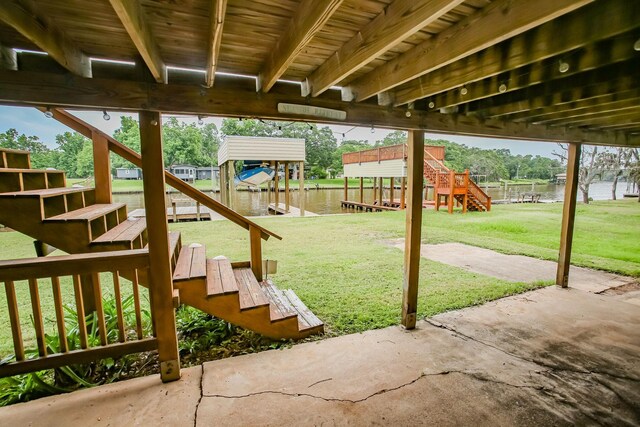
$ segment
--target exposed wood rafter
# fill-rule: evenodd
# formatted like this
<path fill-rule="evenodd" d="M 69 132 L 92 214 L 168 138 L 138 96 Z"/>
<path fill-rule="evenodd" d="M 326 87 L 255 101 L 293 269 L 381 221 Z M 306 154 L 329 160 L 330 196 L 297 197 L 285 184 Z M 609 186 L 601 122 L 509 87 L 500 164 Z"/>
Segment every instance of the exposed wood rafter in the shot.
<path fill-rule="evenodd" d="M 597 2 L 517 36 L 503 43 L 493 46 L 482 52 L 470 56 L 411 81 L 398 88 L 391 97 L 395 105 L 401 105 L 464 85 L 490 77 L 553 57 L 604 39 L 616 36 L 640 26 L 637 16 L 640 16 L 640 2 L 630 2 L 626 0 L 612 0 L 607 2 Z M 607 19 L 593 19 L 601 16 L 607 16 Z"/>
<path fill-rule="evenodd" d="M 0 43 L 0 68 L 11 70 L 18 70 L 17 55 L 14 49 L 4 46 Z"/>
<path fill-rule="evenodd" d="M 627 146 L 640 146 L 640 135 L 631 135 L 615 132 L 593 132 L 581 129 L 549 128 L 545 126 L 506 122 L 492 119 L 484 120 L 472 116 L 439 114 L 416 111 L 408 118 L 403 109 L 393 109 L 369 103 L 345 103 L 335 96 L 319 97 L 310 102 L 300 98 L 298 91 L 290 85 L 279 85 L 267 94 L 256 93 L 252 82 L 218 78 L 217 86 L 207 90 L 191 85 L 166 85 L 109 79 L 87 79 L 47 73 L 0 71 L 0 103 L 9 104 L 49 105 L 73 108 L 114 109 L 130 111 L 151 110 L 172 113 L 246 117 L 260 117 L 277 120 L 301 120 L 313 122 L 350 124 L 355 125 L 366 123 L 385 128 L 426 130 L 433 133 L 449 133 L 474 136 L 555 142 L 576 142 L 600 145 Z M 296 103 L 346 111 L 348 117 L 345 121 L 329 118 L 285 113 L 277 110 L 278 103 Z"/>
<path fill-rule="evenodd" d="M 167 83 L 167 75 L 166 66 L 160 54 L 160 50 L 155 42 L 140 2 L 136 0 L 109 0 L 113 8 L 156 81 L 160 83 Z"/>
<path fill-rule="evenodd" d="M 66 69 L 82 77 L 92 77 L 90 60 L 60 29 L 56 27 L 44 16 L 38 16 L 33 12 L 37 9 L 27 0 L 1 0 L 0 5 L 0 19 L 9 25 L 40 48 Z"/>
<path fill-rule="evenodd" d="M 461 3 L 463 0 L 437 0 L 417 2 L 413 0 L 396 0 L 329 58 L 308 77 L 303 89 L 303 95 L 310 94 L 315 97 L 322 93 L 409 36 L 428 25 Z"/>
<path fill-rule="evenodd" d="M 496 0 L 484 8 L 422 43 L 360 78 L 350 85 L 350 90 L 355 96 L 355 101 L 361 101 L 440 68 L 499 43 L 592 2 L 594 0 L 539 0 L 534 2 L 529 0 Z"/>
<path fill-rule="evenodd" d="M 298 7 L 296 12 L 273 51 L 268 55 L 263 68 L 259 76 L 259 91 L 268 92 L 302 50 L 321 29 L 333 14 L 342 4 L 343 0 L 303 0 Z"/>
<path fill-rule="evenodd" d="M 207 87 L 213 86 L 215 77 L 215 73 L 218 63 L 218 56 L 222 40 L 222 36 L 227 4 L 227 0 L 212 0 L 211 4 L 210 21 L 210 28 L 209 43 L 207 55 L 207 64 L 205 78 Z"/>

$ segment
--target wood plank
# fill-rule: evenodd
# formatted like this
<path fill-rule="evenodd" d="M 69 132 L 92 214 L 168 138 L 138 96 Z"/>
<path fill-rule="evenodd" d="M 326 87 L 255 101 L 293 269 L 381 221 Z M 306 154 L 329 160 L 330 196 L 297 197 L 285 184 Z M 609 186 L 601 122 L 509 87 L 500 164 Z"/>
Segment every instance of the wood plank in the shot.
<path fill-rule="evenodd" d="M 118 0 L 109 0 L 112 6 L 137 49 L 156 81 L 160 83 L 167 83 L 167 73 L 166 66 L 160 54 L 160 51 L 153 36 L 140 2 L 136 1 Z"/>
<path fill-rule="evenodd" d="M 81 280 L 79 274 L 73 274 L 73 279 L 74 293 L 76 305 L 76 310 L 80 340 L 80 345 L 82 349 L 88 349 L 88 341 L 86 321 L 83 298 Z"/>
<path fill-rule="evenodd" d="M 0 19 L 9 25 L 45 52 L 58 63 L 73 73 L 85 77 L 92 77 L 90 58 L 71 42 L 62 30 L 56 27 L 48 16 L 36 13 L 38 8 L 29 0 L 3 0 L 0 4 Z"/>
<path fill-rule="evenodd" d="M 343 2 L 343 0 L 302 0 L 298 6 L 295 14 L 291 19 L 287 27 L 266 59 L 258 80 L 261 92 L 268 92 L 306 46 L 321 29 Z"/>
<path fill-rule="evenodd" d="M 136 321 L 136 329 L 137 337 L 139 340 L 143 338 L 142 319 L 140 299 L 139 290 L 139 274 L 138 270 L 133 270 L 128 277 L 131 277 L 132 287 L 132 293 L 134 301 L 134 309 Z M 152 316 L 154 315 L 152 311 Z"/>
<path fill-rule="evenodd" d="M 349 85 L 349 90 L 355 94 L 356 101 L 361 101 L 413 79 L 445 66 L 467 56 L 471 55 L 579 8 L 594 0 L 540 0 L 533 2 L 526 0 L 497 0 L 480 10 L 439 33 L 437 37 L 431 38 L 377 68 Z"/>
<path fill-rule="evenodd" d="M 213 259 L 207 259 L 206 264 L 207 271 L 206 278 L 206 287 L 208 296 L 219 295 L 224 293 L 224 289 L 221 278 L 220 273 L 219 264 L 219 260 Z"/>
<path fill-rule="evenodd" d="M 261 281 L 260 285 L 265 292 L 270 304 L 270 308 L 271 320 L 274 321 L 280 320 L 288 318 L 296 317 L 297 313 L 289 301 L 279 289 L 269 280 Z"/>
<path fill-rule="evenodd" d="M 218 260 L 218 265 L 220 273 L 223 289 L 225 294 L 230 293 L 238 292 L 239 288 L 237 282 L 235 278 L 234 270 L 229 260 L 225 258 Z"/>
<path fill-rule="evenodd" d="M 570 144 L 568 154 L 566 184 L 562 216 L 561 229 L 560 246 L 556 279 L 556 285 L 560 286 L 564 288 L 568 287 L 569 274 L 573 239 L 574 224 L 577 201 L 577 194 L 581 152 L 581 145 L 577 144 Z"/>
<path fill-rule="evenodd" d="M 0 68 L 11 70 L 18 70 L 17 54 L 15 50 L 4 45 L 0 42 Z"/>
<path fill-rule="evenodd" d="M 95 132 L 92 134 L 93 152 L 93 159 L 95 190 L 95 199 L 96 203 L 101 204 L 112 203 L 111 169 L 110 154 L 107 139 L 103 137 L 101 133 Z"/>
<path fill-rule="evenodd" d="M 114 297 L 116 305 L 117 320 L 118 334 L 118 342 L 125 342 L 125 328 L 122 301 L 119 272 L 117 271 L 112 272 L 114 292 Z"/>
<path fill-rule="evenodd" d="M 434 0 L 426 2 L 417 2 L 413 0 L 395 0 L 382 12 L 322 64 L 307 79 L 308 88 L 302 95 L 310 94 L 315 97 L 319 95 L 351 74 L 384 53 L 392 47 L 436 20 L 449 11 L 460 4 L 463 0 Z"/>
<path fill-rule="evenodd" d="M 132 218 L 130 217 L 105 233 L 93 240 L 94 243 L 105 242 L 131 241 L 138 237 L 146 228 L 146 222 L 144 218 Z"/>
<path fill-rule="evenodd" d="M 4 282 L 7 303 L 8 305 L 9 318 L 11 326 L 12 336 L 16 361 L 21 361 L 25 358 L 20 321 L 14 282 L 9 280 Z"/>
<path fill-rule="evenodd" d="M 300 299 L 292 289 L 283 291 L 284 294 L 298 314 L 299 326 L 300 331 L 307 329 L 316 328 L 322 326 L 323 322 L 312 312 L 308 308 Z"/>
<path fill-rule="evenodd" d="M 147 270 L 151 305 L 155 329 L 155 335 L 158 339 L 158 353 L 160 364 L 161 378 L 163 382 L 172 381 L 180 379 L 180 364 L 178 350 L 175 314 L 173 303 L 173 289 L 168 229 L 166 211 L 162 209 L 156 209 L 149 212 L 146 217 L 148 230 L 149 252 L 149 265 L 154 267 Z M 139 115 L 142 165 L 143 174 L 144 202 L 145 206 L 164 206 L 165 200 L 165 174 L 163 158 L 162 119 L 160 113 L 147 111 L 140 111 Z"/>
<path fill-rule="evenodd" d="M 191 266 L 192 260 L 191 262 L 193 252 L 192 248 L 188 245 L 183 245 L 179 255 L 178 260 L 173 272 L 173 280 L 184 280 L 189 279 L 190 275 Z"/>
<path fill-rule="evenodd" d="M 240 306 L 241 310 L 254 307 L 252 296 L 245 279 L 246 276 L 243 273 L 243 269 L 237 269 L 232 271 L 233 272 L 237 285 L 239 293 L 238 294 Z"/>
<path fill-rule="evenodd" d="M 197 278 L 201 278 L 206 277 L 207 272 L 206 265 L 206 249 L 203 245 L 192 244 L 192 256 L 191 260 L 190 273 L 189 277 L 192 279 Z"/>
<path fill-rule="evenodd" d="M 227 0 L 214 0 L 211 2 L 209 44 L 207 55 L 207 62 L 205 78 L 205 83 L 207 87 L 213 86 L 215 76 L 215 72 L 219 62 L 219 53 L 221 45 L 225 15 L 226 14 Z"/>
<path fill-rule="evenodd" d="M 251 269 L 240 269 L 245 278 L 245 283 L 246 283 L 250 293 L 255 306 L 270 304 L 268 300 L 259 284 L 254 275 Z"/>
<path fill-rule="evenodd" d="M 640 13 L 640 3 L 623 0 L 612 0 L 605 2 L 597 2 L 535 28 L 525 34 L 518 35 L 507 42 L 492 46 L 482 52 L 470 56 L 411 81 L 394 91 L 393 95 L 394 105 L 401 105 L 493 76 L 550 58 L 607 38 L 613 37 L 637 27 L 637 17 Z M 593 18 L 599 16 L 608 16 L 606 20 Z"/>
<path fill-rule="evenodd" d="M 95 304 L 97 317 L 98 327 L 98 331 L 100 339 L 101 345 L 104 346 L 108 345 L 107 334 L 105 316 L 103 304 L 101 285 L 99 273 L 92 273 L 92 283 L 94 287 Z"/>
<path fill-rule="evenodd" d="M 39 356 L 43 357 L 47 355 L 47 350 L 46 345 L 44 328 L 42 316 L 42 311 L 40 301 L 38 285 L 37 279 L 29 279 L 29 289 L 32 308 L 34 326 Z"/>
<path fill-rule="evenodd" d="M 45 221 L 59 221 L 82 220 L 91 220 L 96 219 L 109 213 L 114 212 L 127 205 L 123 203 L 112 203 L 110 204 L 96 204 L 62 214 L 47 218 Z"/>
<path fill-rule="evenodd" d="M 60 285 L 60 281 L 58 277 L 55 276 L 51 278 L 53 296 L 53 300 L 55 312 L 58 335 L 60 346 L 60 352 L 67 352 L 69 351 L 65 326 L 65 321 L 64 310 L 61 291 Z"/>
<path fill-rule="evenodd" d="M 422 200 L 424 153 L 424 131 L 409 131 L 408 138 L 408 146 L 407 169 L 408 185 L 406 209 L 406 220 L 403 289 L 402 314 L 402 325 L 409 330 L 415 328 L 416 322 L 421 239 L 422 213 Z"/>
<path fill-rule="evenodd" d="M 250 235 L 250 252 L 251 268 L 256 278 L 261 281 L 263 277 L 262 264 L 262 252 L 260 230 L 250 227 L 249 231 Z"/>

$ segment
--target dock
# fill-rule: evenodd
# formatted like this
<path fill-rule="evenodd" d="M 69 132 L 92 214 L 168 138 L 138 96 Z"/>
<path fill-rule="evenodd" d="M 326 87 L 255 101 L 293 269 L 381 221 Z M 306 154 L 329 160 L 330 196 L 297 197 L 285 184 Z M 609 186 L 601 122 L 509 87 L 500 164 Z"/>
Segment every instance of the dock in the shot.
<path fill-rule="evenodd" d="M 168 222 L 204 221 L 208 221 L 222 219 L 224 218 L 208 208 L 203 206 L 174 206 L 166 209 Z M 145 209 L 134 209 L 129 215 L 132 217 L 146 217 Z"/>
<path fill-rule="evenodd" d="M 301 216 L 301 210 L 297 207 L 290 205 L 287 213 L 286 206 L 284 203 L 280 203 L 276 206 L 275 202 L 268 205 L 268 211 L 278 216 L 288 217 L 297 216 L 295 217 Z M 318 216 L 318 214 L 313 212 L 305 211 L 303 216 Z"/>

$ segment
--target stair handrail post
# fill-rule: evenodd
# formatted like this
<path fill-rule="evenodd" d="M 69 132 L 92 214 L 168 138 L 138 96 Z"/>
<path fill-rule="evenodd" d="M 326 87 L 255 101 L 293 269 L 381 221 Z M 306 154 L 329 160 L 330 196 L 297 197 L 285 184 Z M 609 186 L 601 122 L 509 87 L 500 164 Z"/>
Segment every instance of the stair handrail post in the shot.
<path fill-rule="evenodd" d="M 250 226 L 249 230 L 250 238 L 250 262 L 252 271 L 259 282 L 263 281 L 263 269 L 261 240 L 261 232 L 257 227 Z"/>
<path fill-rule="evenodd" d="M 467 169 L 465 171 L 464 180 L 464 184 L 463 205 L 463 213 L 466 213 L 467 211 L 468 196 L 469 190 L 469 170 Z"/>
<path fill-rule="evenodd" d="M 100 132 L 92 131 L 91 136 L 93 148 L 94 177 L 95 191 L 95 197 L 96 203 L 103 204 L 107 204 L 112 203 L 112 193 L 111 170 L 109 142 Z"/>
<path fill-rule="evenodd" d="M 453 205 L 455 185 L 455 171 L 450 169 L 449 174 L 449 186 L 448 207 L 448 211 L 450 214 L 453 213 Z"/>
<path fill-rule="evenodd" d="M 149 291 L 153 324 L 158 343 L 158 350 L 161 378 L 163 382 L 178 380 L 180 376 L 180 362 L 178 350 L 177 335 L 175 313 L 173 303 L 173 285 L 167 219 L 167 213 L 164 200 L 165 192 L 165 172 L 163 162 L 162 133 L 160 112 L 140 111 L 139 115 L 141 148 L 141 164 L 143 172 L 143 185 L 145 206 L 147 206 L 146 219 L 148 234 L 149 263 L 152 267 L 149 271 Z M 157 209 L 150 209 L 154 205 Z"/>

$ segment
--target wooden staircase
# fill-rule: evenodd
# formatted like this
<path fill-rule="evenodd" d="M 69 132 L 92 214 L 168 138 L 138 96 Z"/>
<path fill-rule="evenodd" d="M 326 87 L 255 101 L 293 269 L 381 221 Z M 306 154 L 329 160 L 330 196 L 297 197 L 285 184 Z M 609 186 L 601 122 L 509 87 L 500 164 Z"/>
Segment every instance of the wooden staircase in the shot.
<path fill-rule="evenodd" d="M 100 252 L 118 250 L 141 249 L 147 247 L 147 232 L 145 219 L 128 218 L 126 205 L 121 203 L 95 204 L 95 190 L 90 188 L 67 188 L 65 174 L 60 171 L 31 169 L 29 152 L 0 148 L 0 223 L 55 248 L 71 253 Z M 174 286 L 178 290 L 181 303 L 195 307 L 212 315 L 272 338 L 298 339 L 323 332 L 323 324 L 291 290 L 281 291 L 269 280 L 258 282 L 248 262 L 232 263 L 222 256 L 207 260 L 204 246 L 196 244 L 182 246 L 179 233 L 171 232 L 170 239 Z M 140 277 L 140 283 L 146 283 L 146 278 Z"/>
<path fill-rule="evenodd" d="M 424 177 L 434 186 L 434 190 L 436 201 L 436 209 L 439 208 L 439 203 L 442 196 L 455 200 L 461 205 L 465 211 L 489 211 L 491 207 L 491 198 L 474 182 L 469 178 L 468 171 L 464 173 L 456 173 L 448 168 L 439 160 L 432 155 L 425 146 L 424 159 Z"/>

